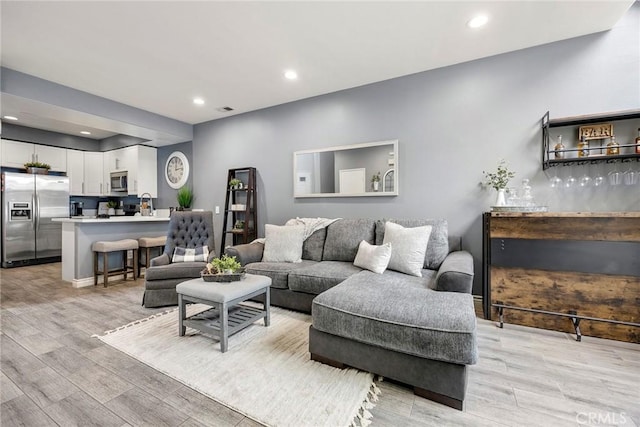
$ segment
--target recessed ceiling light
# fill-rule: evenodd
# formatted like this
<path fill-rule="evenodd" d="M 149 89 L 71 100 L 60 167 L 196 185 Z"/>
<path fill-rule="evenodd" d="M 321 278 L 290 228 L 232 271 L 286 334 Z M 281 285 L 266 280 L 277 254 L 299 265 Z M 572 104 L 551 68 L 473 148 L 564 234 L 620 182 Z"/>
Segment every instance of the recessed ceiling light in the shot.
<path fill-rule="evenodd" d="M 197 97 L 193 99 L 193 103 L 197 105 L 204 105 L 205 103 L 204 99 L 202 98 Z"/>
<path fill-rule="evenodd" d="M 290 80 L 294 80 L 298 78 L 298 75 L 296 71 L 294 70 L 287 70 L 286 72 L 285 70 L 284 76 L 285 78 Z"/>
<path fill-rule="evenodd" d="M 80 133 L 84 135 L 91 135 L 91 132 L 87 131 L 81 131 Z"/>
<path fill-rule="evenodd" d="M 6 115 L 2 117 L 7 120 L 12 120 L 17 121 L 18 119 L 17 117 L 13 116 Z"/>
<path fill-rule="evenodd" d="M 469 28 L 479 28 L 487 24 L 489 19 L 487 15 L 481 14 L 474 17 L 466 23 Z"/>

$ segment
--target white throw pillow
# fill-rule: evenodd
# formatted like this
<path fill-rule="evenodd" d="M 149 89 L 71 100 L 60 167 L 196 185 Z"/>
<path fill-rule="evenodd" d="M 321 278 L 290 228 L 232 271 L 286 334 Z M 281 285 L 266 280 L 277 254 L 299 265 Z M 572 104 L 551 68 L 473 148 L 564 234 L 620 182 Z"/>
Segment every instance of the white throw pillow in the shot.
<path fill-rule="evenodd" d="M 392 250 L 392 246 L 390 242 L 379 246 L 369 244 L 366 240 L 362 240 L 359 245 L 358 251 L 354 261 L 354 265 L 361 268 L 369 270 L 375 273 L 382 274 L 386 269 L 391 258 Z"/>
<path fill-rule="evenodd" d="M 427 246 L 431 232 L 433 226 L 426 226 L 411 228 L 407 228 L 391 222 L 386 222 L 383 243 L 391 243 L 393 249 L 388 267 L 388 269 L 394 270 L 418 277 L 422 277 L 421 271 L 424 263 Z"/>
<path fill-rule="evenodd" d="M 296 263 L 301 262 L 304 231 L 304 226 L 300 225 L 292 226 L 280 226 L 265 224 L 265 243 L 262 262 L 292 262 Z"/>

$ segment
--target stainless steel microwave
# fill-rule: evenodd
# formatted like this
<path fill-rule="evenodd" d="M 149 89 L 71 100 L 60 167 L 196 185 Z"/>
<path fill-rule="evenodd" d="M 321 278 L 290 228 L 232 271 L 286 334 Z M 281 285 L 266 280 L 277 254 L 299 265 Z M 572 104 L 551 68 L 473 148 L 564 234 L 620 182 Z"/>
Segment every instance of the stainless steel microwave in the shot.
<path fill-rule="evenodd" d="M 110 176 L 111 190 L 113 192 L 128 192 L 128 175 L 127 171 L 119 171 L 117 172 L 111 172 Z"/>

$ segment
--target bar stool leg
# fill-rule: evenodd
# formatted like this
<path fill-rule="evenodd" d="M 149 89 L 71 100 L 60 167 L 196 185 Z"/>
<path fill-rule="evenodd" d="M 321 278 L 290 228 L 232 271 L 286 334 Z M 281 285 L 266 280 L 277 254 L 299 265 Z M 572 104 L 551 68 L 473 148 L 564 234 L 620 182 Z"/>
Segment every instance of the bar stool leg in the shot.
<path fill-rule="evenodd" d="M 140 276 L 139 269 L 139 263 L 138 252 L 137 250 L 133 250 L 133 277 L 134 281 Z"/>
<path fill-rule="evenodd" d="M 125 281 L 127 280 L 128 272 L 129 272 L 128 267 L 128 252 L 127 250 L 123 250 L 121 256 L 122 254 L 123 270 L 123 280 Z"/>
<path fill-rule="evenodd" d="M 107 288 L 108 282 L 108 276 L 109 278 L 108 267 L 109 264 L 108 259 L 108 255 L 107 251 L 102 253 L 103 263 L 103 287 Z"/>
<path fill-rule="evenodd" d="M 98 252 L 95 252 L 94 250 L 93 256 L 93 260 L 94 280 L 94 286 L 97 286 L 98 278 Z"/>

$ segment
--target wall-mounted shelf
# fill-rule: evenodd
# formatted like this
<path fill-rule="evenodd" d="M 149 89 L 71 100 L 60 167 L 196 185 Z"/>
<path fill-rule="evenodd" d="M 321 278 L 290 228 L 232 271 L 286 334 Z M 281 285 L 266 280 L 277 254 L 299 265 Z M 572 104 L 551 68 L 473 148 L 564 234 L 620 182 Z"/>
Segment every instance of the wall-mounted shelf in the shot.
<path fill-rule="evenodd" d="M 627 110 L 615 112 L 550 119 L 548 111 L 542 118 L 541 123 L 543 132 L 542 139 L 542 164 L 543 170 L 559 165 L 571 165 L 636 161 L 640 161 L 640 153 L 635 153 L 634 135 L 626 135 L 626 140 L 618 141 L 621 154 L 615 155 L 602 155 L 602 151 L 606 151 L 606 144 L 601 143 L 599 146 L 586 148 L 569 147 L 559 151 L 565 156 L 584 150 L 591 155 L 582 157 L 554 158 L 556 152 L 550 141 L 550 128 L 576 128 L 585 125 L 606 122 L 612 122 L 626 120 L 638 120 L 638 125 L 634 128 L 640 128 L 640 110 Z M 590 154 L 596 152 L 597 154 Z"/>

